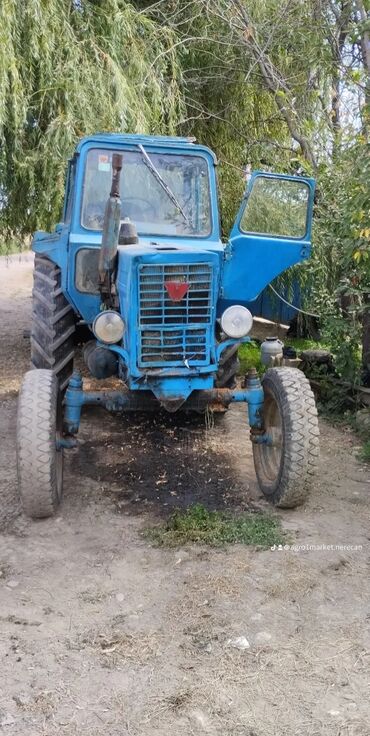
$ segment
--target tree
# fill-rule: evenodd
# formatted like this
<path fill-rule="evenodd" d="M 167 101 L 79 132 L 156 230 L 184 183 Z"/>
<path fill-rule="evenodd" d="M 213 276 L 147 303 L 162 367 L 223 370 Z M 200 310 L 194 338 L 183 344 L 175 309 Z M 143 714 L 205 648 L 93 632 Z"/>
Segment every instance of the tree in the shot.
<path fill-rule="evenodd" d="M 272 0 L 193 0 L 185 5 L 173 0 L 169 3 L 156 2 L 151 11 L 156 18 L 165 19 L 182 40 L 185 103 L 187 107 L 186 125 L 202 139 L 210 143 L 231 168 L 226 175 L 221 171 L 222 201 L 229 225 L 240 191 L 235 185 L 236 173 L 244 164 L 287 171 L 303 170 L 316 175 L 318 182 L 318 202 L 315 232 L 316 246 L 315 258 L 306 268 L 299 271 L 299 278 L 311 280 L 309 292 L 322 316 L 325 333 L 329 334 L 338 357 L 338 370 L 353 381 L 359 377 L 357 356 L 360 329 L 363 325 L 363 361 L 368 364 L 368 281 L 369 267 L 368 252 L 370 231 L 367 222 L 370 205 L 369 182 L 366 163 L 369 154 L 367 146 L 370 84 L 370 13 L 364 1 L 357 0 L 308 0 L 303 3 L 287 0 L 283 3 Z M 351 315 L 341 308 L 345 290 L 350 293 Z M 359 212 L 363 218 L 362 227 L 358 227 Z"/>
<path fill-rule="evenodd" d="M 108 0 L 104 3 L 83 0 L 64 2 L 57 0 L 1 0 L 0 9 L 0 192 L 1 201 L 0 223 L 3 230 L 30 232 L 38 227 L 49 227 L 58 220 L 64 184 L 65 160 L 72 152 L 77 140 L 85 134 L 105 130 L 160 133 L 174 131 L 181 112 L 180 71 L 173 47 L 173 33 L 120 0 Z"/>

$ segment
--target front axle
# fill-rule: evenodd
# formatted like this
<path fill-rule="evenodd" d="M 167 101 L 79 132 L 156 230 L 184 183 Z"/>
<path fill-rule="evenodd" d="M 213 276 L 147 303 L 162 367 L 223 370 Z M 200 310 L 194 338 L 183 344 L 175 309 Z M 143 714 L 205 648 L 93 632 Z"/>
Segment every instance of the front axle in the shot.
<path fill-rule="evenodd" d="M 160 403 L 150 391 L 131 391 L 125 387 L 119 390 L 84 391 L 81 373 L 75 371 L 72 376 L 64 397 L 63 426 L 66 435 L 75 435 L 79 429 L 82 407 L 89 405 L 101 406 L 111 412 L 132 411 L 155 411 Z M 202 390 L 194 390 L 183 405 L 184 410 L 202 413 L 206 410 L 215 411 L 225 411 L 232 402 L 244 402 L 248 404 L 248 414 L 250 427 L 260 433 L 262 429 L 263 390 L 257 372 L 253 370 L 246 376 L 245 389 L 236 389 L 218 388 Z"/>

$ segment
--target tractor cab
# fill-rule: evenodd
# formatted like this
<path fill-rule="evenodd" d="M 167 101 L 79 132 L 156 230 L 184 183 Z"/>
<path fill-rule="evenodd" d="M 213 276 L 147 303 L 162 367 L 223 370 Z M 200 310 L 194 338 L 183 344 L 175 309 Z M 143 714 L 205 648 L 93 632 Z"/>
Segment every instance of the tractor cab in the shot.
<path fill-rule="evenodd" d="M 97 338 L 96 325 L 105 323 L 110 317 L 101 313 L 112 309 L 122 318 L 122 336 L 108 348 L 117 354 L 117 372 L 133 390 L 152 390 L 163 405 L 179 406 L 195 390 L 231 385 L 234 375 L 226 384 L 221 377 L 220 361 L 237 349 L 237 345 L 246 338 L 251 327 L 251 316 L 246 307 L 277 274 L 309 256 L 313 197 L 313 180 L 297 177 L 258 172 L 251 178 L 228 242 L 222 243 L 220 233 L 215 156 L 208 148 L 195 144 L 192 139 L 125 135 L 98 135 L 81 140 L 69 165 L 63 223 L 58 226 L 58 236 L 36 233 L 33 245 L 35 253 L 48 255 L 60 267 L 64 293 L 80 324 L 85 324 Z M 89 346 L 89 366 L 96 377 L 103 378 L 112 372 L 112 358 L 106 353 L 106 371 L 98 338 L 95 353 Z M 99 356 L 99 365 L 94 369 L 94 354 Z"/>

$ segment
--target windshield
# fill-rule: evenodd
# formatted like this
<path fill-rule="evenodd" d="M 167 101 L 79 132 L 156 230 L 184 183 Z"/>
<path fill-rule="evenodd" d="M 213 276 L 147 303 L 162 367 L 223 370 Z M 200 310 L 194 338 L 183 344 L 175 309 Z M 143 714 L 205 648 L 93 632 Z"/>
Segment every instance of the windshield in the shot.
<path fill-rule="evenodd" d="M 139 234 L 157 235 L 207 237 L 211 231 L 211 217 L 208 168 L 206 160 L 199 156 L 148 152 L 151 161 L 169 191 L 174 195 L 172 199 L 159 179 L 155 176 L 145 160 L 143 151 L 122 151 L 123 163 L 120 183 L 121 209 L 122 219 L 128 217 L 135 223 Z M 92 149 L 88 152 L 86 163 L 81 220 L 83 226 L 91 230 L 101 230 L 103 226 L 105 205 L 110 191 L 112 175 L 112 150 Z"/>

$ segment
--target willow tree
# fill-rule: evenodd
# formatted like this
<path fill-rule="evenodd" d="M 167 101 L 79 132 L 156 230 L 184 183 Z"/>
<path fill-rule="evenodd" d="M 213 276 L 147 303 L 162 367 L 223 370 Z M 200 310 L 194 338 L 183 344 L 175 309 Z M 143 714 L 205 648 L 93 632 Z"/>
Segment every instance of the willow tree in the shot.
<path fill-rule="evenodd" d="M 183 74 L 183 88 L 186 110 L 182 123 L 183 131 L 191 132 L 214 148 L 220 159 L 221 203 L 227 227 L 231 224 L 243 185 L 243 172 L 245 166 L 295 171 L 303 167 L 308 173 L 317 168 L 317 151 L 313 141 L 322 147 L 320 137 L 328 117 L 322 113 L 322 100 L 327 94 L 331 79 L 325 73 L 328 49 L 324 42 L 322 17 L 318 11 L 319 0 L 308 0 L 304 3 L 283 0 L 190 0 L 186 3 L 176 0 L 158 0 L 145 10 L 152 18 L 170 25 L 176 35 Z"/>
<path fill-rule="evenodd" d="M 47 227 L 58 218 L 64 183 L 65 160 L 71 154 L 77 139 L 86 134 L 101 131 L 120 131 L 162 133 L 174 131 L 180 112 L 179 69 L 173 44 L 173 32 L 121 0 L 107 0 L 103 3 L 86 0 L 63 2 L 59 0 L 0 0 L 0 227 L 4 230 L 29 232 L 38 227 Z"/>

